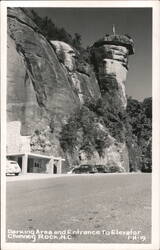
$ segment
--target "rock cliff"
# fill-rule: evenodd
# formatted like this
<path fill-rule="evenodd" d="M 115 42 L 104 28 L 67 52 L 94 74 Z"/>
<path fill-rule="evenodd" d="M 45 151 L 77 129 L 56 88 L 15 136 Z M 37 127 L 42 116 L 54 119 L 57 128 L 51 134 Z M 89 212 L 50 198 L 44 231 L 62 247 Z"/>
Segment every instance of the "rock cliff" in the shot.
<path fill-rule="evenodd" d="M 92 47 L 92 58 L 95 69 L 100 86 L 103 98 L 105 98 L 106 93 L 110 92 L 114 87 L 114 95 L 118 94 L 117 95 L 118 100 L 119 98 L 121 106 L 125 109 L 127 105 L 126 93 L 125 88 L 126 79 L 128 70 L 128 56 L 134 54 L 133 40 L 129 37 L 125 35 L 107 35 L 97 42 L 96 41 Z"/>
<path fill-rule="evenodd" d="M 129 166 L 128 153 L 125 140 L 119 142 L 96 113 L 89 110 L 90 114 L 94 113 L 93 118 L 93 122 L 94 128 L 98 135 L 103 134 L 110 143 L 103 146 L 103 154 L 99 153 L 98 149 L 94 148 L 92 156 L 88 157 L 83 147 L 85 138 L 85 134 L 81 127 L 76 128 L 75 135 L 79 138 L 79 142 L 76 148 L 72 154 L 67 150 L 65 152 L 61 142 L 61 131 L 68 125 L 70 117 L 83 108 L 86 103 L 95 102 L 102 98 L 103 102 L 108 104 L 111 96 L 118 100 L 116 103 L 121 106 L 124 111 L 126 107 L 125 82 L 128 69 L 128 55 L 133 54 L 133 41 L 129 37 L 123 36 L 108 36 L 97 42 L 91 47 L 92 61 L 92 65 L 86 62 L 78 63 L 77 52 L 74 48 L 62 41 L 48 41 L 39 30 L 37 26 L 32 20 L 30 12 L 26 9 L 16 8 L 8 8 L 8 40 L 7 44 L 8 48 L 7 53 L 7 116 L 8 122 L 21 121 L 21 136 L 30 136 L 30 142 L 31 150 L 35 152 L 41 152 L 49 154 L 60 155 L 69 159 L 67 163 L 71 166 L 77 162 L 77 164 L 87 162 L 101 163 L 115 165 L 121 168 L 125 171 L 129 171 Z M 109 105 L 116 105 L 112 101 Z"/>
<path fill-rule="evenodd" d="M 38 30 L 36 26 L 23 10 L 18 8 L 8 9 L 8 92 L 7 90 L 8 98 L 8 115 L 9 120 L 22 120 L 22 134 L 30 134 L 38 123 L 40 127 L 44 127 L 43 120 L 45 120 L 45 124 L 47 124 L 49 120 L 57 120 L 62 124 L 68 116 L 80 103 L 78 93 L 80 86 L 78 85 L 80 80 L 81 79 L 85 86 L 83 93 L 89 96 L 91 92 L 96 98 L 99 88 L 96 79 L 92 77 L 92 86 L 90 83 L 90 76 L 78 73 L 70 77 L 67 66 L 67 61 L 72 55 L 65 53 L 65 60 L 64 64 L 58 59 L 52 46 Z M 96 91 L 91 90 L 95 87 Z M 89 89 L 90 91 L 85 91 Z"/>

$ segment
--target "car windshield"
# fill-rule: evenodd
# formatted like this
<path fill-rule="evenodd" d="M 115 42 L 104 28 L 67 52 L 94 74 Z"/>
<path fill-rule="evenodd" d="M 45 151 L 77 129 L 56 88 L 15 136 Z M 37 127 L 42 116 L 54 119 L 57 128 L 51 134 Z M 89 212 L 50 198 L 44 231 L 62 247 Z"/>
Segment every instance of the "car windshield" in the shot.
<path fill-rule="evenodd" d="M 80 167 L 84 168 L 93 167 L 93 165 L 81 165 Z"/>

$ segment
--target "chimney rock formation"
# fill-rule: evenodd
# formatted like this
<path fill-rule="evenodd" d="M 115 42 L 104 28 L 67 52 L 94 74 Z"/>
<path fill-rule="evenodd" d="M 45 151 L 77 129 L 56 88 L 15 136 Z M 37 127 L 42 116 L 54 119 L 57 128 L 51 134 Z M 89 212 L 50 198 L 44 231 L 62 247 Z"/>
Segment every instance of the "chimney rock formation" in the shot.
<path fill-rule="evenodd" d="M 106 35 L 104 38 L 96 42 L 92 47 L 92 53 L 95 69 L 100 86 L 102 94 L 102 95 L 105 99 L 105 95 L 107 91 L 108 93 L 112 87 L 113 88 L 118 91 L 118 96 L 121 100 L 121 104 L 125 109 L 127 104 L 125 86 L 128 69 L 128 56 L 134 54 L 133 40 L 128 36 L 126 35 Z"/>

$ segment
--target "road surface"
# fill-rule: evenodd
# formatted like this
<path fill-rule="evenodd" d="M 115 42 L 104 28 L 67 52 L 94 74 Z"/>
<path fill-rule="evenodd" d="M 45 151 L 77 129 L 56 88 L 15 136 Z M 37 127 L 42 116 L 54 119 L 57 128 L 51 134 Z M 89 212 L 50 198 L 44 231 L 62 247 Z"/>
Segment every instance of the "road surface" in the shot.
<path fill-rule="evenodd" d="M 7 226 L 6 229 L 6 238 L 7 242 L 37 242 L 52 243 L 101 243 L 150 243 L 151 239 L 151 174 L 93 174 L 91 175 L 86 175 L 64 176 L 57 178 L 42 179 L 7 182 L 6 219 Z"/>

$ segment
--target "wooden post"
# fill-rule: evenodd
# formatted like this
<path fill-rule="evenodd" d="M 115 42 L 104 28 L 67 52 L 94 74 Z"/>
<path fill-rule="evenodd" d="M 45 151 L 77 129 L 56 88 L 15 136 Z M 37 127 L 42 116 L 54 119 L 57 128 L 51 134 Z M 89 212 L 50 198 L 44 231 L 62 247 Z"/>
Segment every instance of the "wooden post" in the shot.
<path fill-rule="evenodd" d="M 49 165 L 48 172 L 49 174 L 53 174 L 53 166 L 54 162 L 53 157 L 52 157 L 49 162 L 48 167 Z"/>

